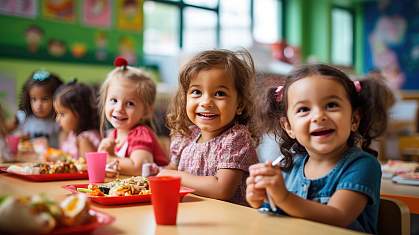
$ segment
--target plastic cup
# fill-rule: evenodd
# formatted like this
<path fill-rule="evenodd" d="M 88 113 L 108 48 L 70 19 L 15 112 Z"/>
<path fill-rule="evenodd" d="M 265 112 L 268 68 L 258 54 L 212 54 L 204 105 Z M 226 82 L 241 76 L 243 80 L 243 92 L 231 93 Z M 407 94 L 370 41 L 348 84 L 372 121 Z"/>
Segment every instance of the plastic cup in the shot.
<path fill-rule="evenodd" d="M 181 181 L 180 177 L 162 176 L 152 176 L 148 178 L 150 183 L 151 193 L 151 197 L 155 218 L 156 223 L 159 225 L 176 225 L 178 204 L 180 200 L 180 195 L 179 193 L 180 189 Z"/>
<path fill-rule="evenodd" d="M 18 146 L 20 139 L 20 137 L 18 136 L 10 135 L 8 136 L 7 137 L 7 143 L 9 150 L 11 154 L 17 154 L 18 150 Z"/>
<path fill-rule="evenodd" d="M 105 180 L 105 172 L 106 162 L 108 154 L 105 152 L 87 152 L 85 155 L 87 163 L 88 173 L 89 183 L 103 183 Z"/>

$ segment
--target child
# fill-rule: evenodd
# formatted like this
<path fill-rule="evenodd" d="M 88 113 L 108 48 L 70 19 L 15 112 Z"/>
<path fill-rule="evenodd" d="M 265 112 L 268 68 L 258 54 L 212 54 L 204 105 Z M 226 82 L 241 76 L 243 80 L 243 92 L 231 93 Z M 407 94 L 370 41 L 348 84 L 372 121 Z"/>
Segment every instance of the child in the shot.
<path fill-rule="evenodd" d="M 100 90 L 100 98 L 101 128 L 102 131 L 105 124 L 105 118 L 115 128 L 109 136 L 101 141 L 98 151 L 105 151 L 109 153 L 110 159 L 114 161 L 109 164 L 117 163 L 117 168 L 120 173 L 128 175 L 141 175 L 143 163 L 155 163 L 160 166 L 168 165 L 168 160 L 157 139 L 152 129 L 150 128 L 156 93 L 156 88 L 155 84 L 148 75 L 141 70 L 133 67 L 127 66 L 127 61 L 119 56 L 115 61 L 116 68 L 109 73 Z"/>
<path fill-rule="evenodd" d="M 91 88 L 74 80 L 74 81 L 59 87 L 54 96 L 54 107 L 57 114 L 56 119 L 63 131 L 64 137 L 60 141 L 60 149 L 71 154 L 73 158 L 77 159 L 80 157 L 84 157 L 85 152 L 91 152 L 96 151 L 99 145 L 100 141 L 98 115 L 95 94 Z"/>
<path fill-rule="evenodd" d="M 13 160 L 13 158 L 11 152 L 10 152 L 8 147 L 7 140 L 6 120 L 4 116 L 5 113 L 3 109 L 1 103 L 0 105 L 0 162 L 4 162 Z"/>
<path fill-rule="evenodd" d="M 284 84 L 267 90 L 271 97 L 261 104 L 261 115 L 265 116 L 260 124 L 264 131 L 271 131 L 282 139 L 281 151 L 285 158 L 281 165 L 284 172 L 278 167 L 272 167 L 271 162 L 257 164 L 250 167 L 250 175 L 247 181 L 247 200 L 254 209 L 260 207 L 268 194 L 275 205 L 289 215 L 338 226 L 347 227 L 369 233 L 377 233 L 377 224 L 380 193 L 381 170 L 374 151 L 369 148 L 371 141 L 379 136 L 385 131 L 388 118 L 387 111 L 393 100 L 391 91 L 380 81 L 372 79 L 352 82 L 342 71 L 327 65 L 307 65 L 293 71 Z"/>
<path fill-rule="evenodd" d="M 172 139 L 171 148 L 171 163 L 167 169 L 160 172 L 160 175 L 180 176 L 184 186 L 195 189 L 198 195 L 233 202 L 239 204 L 245 204 L 245 181 L 248 174 L 248 166 L 258 162 L 254 145 L 258 140 L 252 117 L 254 109 L 252 89 L 254 84 L 255 76 L 253 61 L 248 52 L 233 52 L 225 50 L 209 50 L 196 55 L 182 70 L 179 77 L 179 88 L 175 99 L 168 114 L 168 125 L 171 130 Z"/>
<path fill-rule="evenodd" d="M 17 129 L 22 135 L 26 135 L 30 138 L 42 137 L 46 137 L 50 146 L 54 147 L 58 147 L 58 143 L 59 127 L 55 121 L 55 112 L 53 109 L 53 95 L 55 91 L 62 83 L 61 79 L 56 75 L 44 70 L 38 70 L 33 73 L 24 84 L 19 106 L 19 110 L 16 115 L 15 119 L 7 128 L 9 132 Z"/>

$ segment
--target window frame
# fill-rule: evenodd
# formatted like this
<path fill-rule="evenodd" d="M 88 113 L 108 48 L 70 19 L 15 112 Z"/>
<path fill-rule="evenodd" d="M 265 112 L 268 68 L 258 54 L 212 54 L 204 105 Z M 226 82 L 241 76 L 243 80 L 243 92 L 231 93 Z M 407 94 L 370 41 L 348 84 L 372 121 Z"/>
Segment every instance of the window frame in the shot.
<path fill-rule="evenodd" d="M 341 6 L 337 5 L 332 5 L 330 13 L 331 21 L 332 25 L 331 30 L 331 39 L 330 60 L 332 63 L 336 63 L 335 62 L 331 60 L 333 59 L 332 57 L 334 45 L 333 46 L 334 41 L 333 34 L 334 36 L 333 30 L 334 26 L 333 28 L 334 21 L 333 23 L 333 10 L 336 9 L 342 10 L 348 12 L 352 19 L 352 54 L 351 63 L 348 65 L 346 66 L 352 66 L 352 68 L 355 64 L 356 54 L 355 39 L 356 41 L 356 24 L 355 19 L 356 21 L 355 15 L 355 11 L 351 8 Z"/>

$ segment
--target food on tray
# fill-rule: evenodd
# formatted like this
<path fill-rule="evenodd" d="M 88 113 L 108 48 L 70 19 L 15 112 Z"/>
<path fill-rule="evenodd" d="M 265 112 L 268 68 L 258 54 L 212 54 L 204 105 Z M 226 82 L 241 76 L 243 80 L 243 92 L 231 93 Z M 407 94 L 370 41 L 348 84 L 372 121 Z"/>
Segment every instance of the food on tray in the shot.
<path fill-rule="evenodd" d="M 43 153 L 42 158 L 43 156 L 43 161 L 64 161 L 72 158 L 70 154 L 63 151 L 59 149 L 51 148 L 49 148 Z"/>
<path fill-rule="evenodd" d="M 80 192 L 86 193 L 90 196 L 122 196 L 141 195 L 150 194 L 150 190 L 148 180 L 147 178 L 141 176 L 138 176 L 125 179 L 117 179 L 108 183 L 97 185 L 89 184 L 88 188 L 78 188 L 77 190 Z"/>
<path fill-rule="evenodd" d="M 399 175 L 402 179 L 415 180 L 419 180 L 419 172 L 407 172 L 409 173 L 404 173 Z"/>
<path fill-rule="evenodd" d="M 419 171 L 419 163 L 415 162 L 409 162 L 397 160 L 389 160 L 386 164 L 382 165 L 382 170 L 384 175 L 385 174 L 396 175 L 404 173 L 411 172 Z"/>
<path fill-rule="evenodd" d="M 13 173 L 29 175 L 36 174 L 50 174 L 71 173 L 75 173 L 87 170 L 86 169 L 85 159 L 81 158 L 77 160 L 73 159 L 68 159 L 51 163 L 31 163 L 12 165 L 7 168 L 7 171 Z"/>
<path fill-rule="evenodd" d="M 49 233 L 55 228 L 60 227 L 77 225 L 87 223 L 92 221 L 96 218 L 88 213 L 89 209 L 89 205 L 85 195 L 72 195 L 68 197 L 60 204 L 47 198 L 43 194 L 23 197 L 5 196 L 0 197 L 0 229 L 2 232 L 13 233 L 26 233 L 30 234 L 37 233 Z"/>

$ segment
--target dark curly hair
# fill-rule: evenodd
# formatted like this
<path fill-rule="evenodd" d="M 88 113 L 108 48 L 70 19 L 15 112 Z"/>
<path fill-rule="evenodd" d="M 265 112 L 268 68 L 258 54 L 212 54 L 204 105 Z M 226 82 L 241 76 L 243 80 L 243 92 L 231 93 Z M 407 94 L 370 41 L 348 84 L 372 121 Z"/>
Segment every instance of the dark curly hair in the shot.
<path fill-rule="evenodd" d="M 38 70 L 33 72 L 26 81 L 22 88 L 22 92 L 20 97 L 19 108 L 25 112 L 27 116 L 34 114 L 31 107 L 31 101 L 29 93 L 31 88 L 35 86 L 44 87 L 49 95 L 49 98 L 53 99 L 53 95 L 56 90 L 59 86 L 63 84 L 61 78 L 57 75 L 53 73 L 47 72 L 42 70 Z M 33 76 L 41 71 L 46 72 L 44 79 L 37 79 Z M 55 111 L 52 107 L 51 115 L 54 119 L 55 115 Z"/>
<path fill-rule="evenodd" d="M 260 109 L 256 113 L 258 117 L 258 128 L 261 133 L 273 133 L 280 144 L 281 153 L 285 156 L 283 168 L 286 170 L 292 168 L 292 156 L 296 153 L 306 153 L 305 148 L 295 139 L 290 138 L 284 129 L 280 125 L 281 118 L 287 118 L 288 100 L 288 90 L 291 84 L 301 79 L 311 76 L 317 75 L 324 76 L 340 83 L 346 92 L 353 111 L 358 111 L 360 115 L 360 121 L 358 129 L 356 133 L 351 133 L 347 142 L 349 146 L 359 146 L 365 151 L 377 156 L 377 151 L 370 149 L 371 141 L 382 135 L 386 131 L 388 119 L 388 109 L 393 105 L 395 100 L 392 91 L 386 86 L 384 82 L 376 79 L 364 79 L 359 81 L 362 88 L 361 92 L 357 92 L 353 81 L 344 73 L 338 69 L 328 65 L 322 64 L 316 64 L 312 65 L 303 65 L 295 69 L 289 74 L 285 80 L 279 79 L 271 79 L 266 83 L 264 92 L 259 92 L 257 107 Z M 279 85 L 283 85 L 282 95 L 282 99 L 278 102 L 276 90 Z"/>
<path fill-rule="evenodd" d="M 247 127 L 255 143 L 259 143 L 259 138 L 254 120 L 254 97 L 253 90 L 255 79 L 255 72 L 254 63 L 250 53 L 244 50 L 235 52 L 227 50 L 208 50 L 200 53 L 193 57 L 182 69 L 179 75 L 179 85 L 176 96 L 170 105 L 167 117 L 167 125 L 171 131 L 171 135 L 178 134 L 189 136 L 191 133 L 189 127 L 193 124 L 186 115 L 186 101 L 187 93 L 191 80 L 201 71 L 206 71 L 215 68 L 222 68 L 234 79 L 235 87 L 237 91 L 239 104 L 238 107 L 242 108 L 242 113 L 234 118 L 234 122 L 244 125 Z"/>
<path fill-rule="evenodd" d="M 91 130 L 99 130 L 99 122 L 97 106 L 97 99 L 94 90 L 90 87 L 82 83 L 76 83 L 76 80 L 69 83 L 61 86 L 57 90 L 54 95 L 54 103 L 58 101 L 61 106 L 71 110 L 79 120 L 77 129 L 74 131 L 77 135 L 84 131 Z"/>

